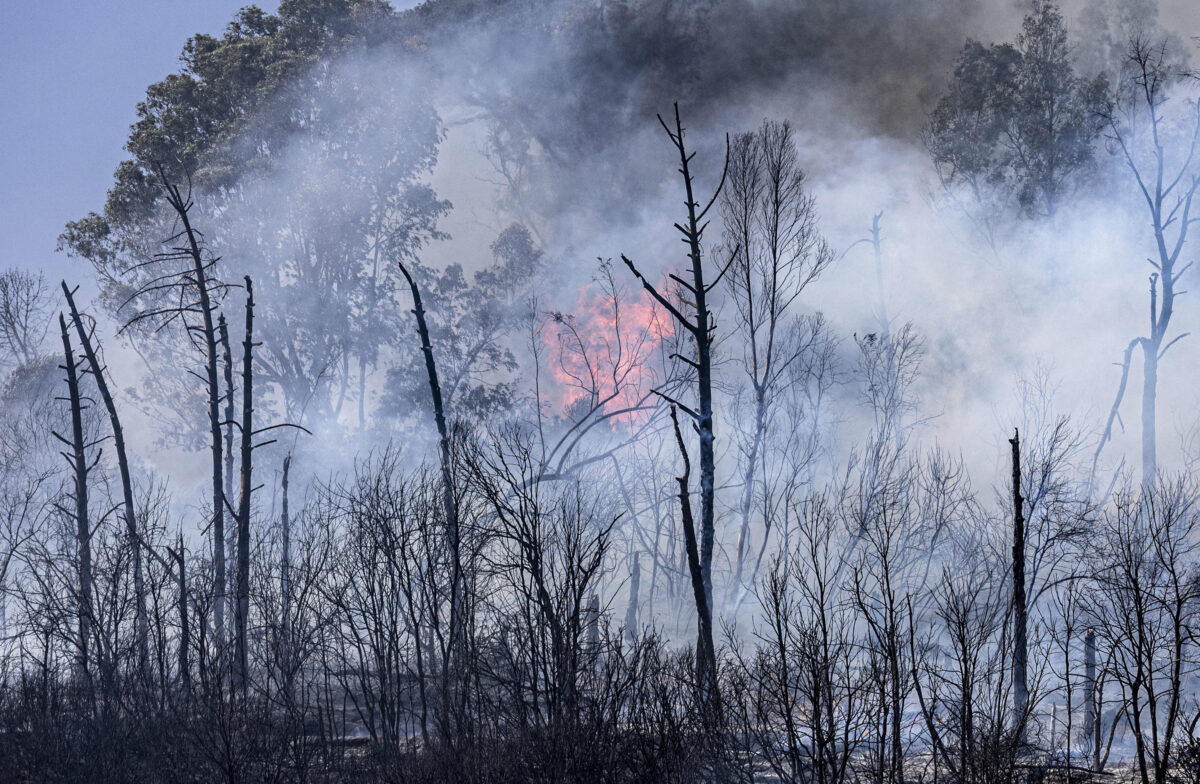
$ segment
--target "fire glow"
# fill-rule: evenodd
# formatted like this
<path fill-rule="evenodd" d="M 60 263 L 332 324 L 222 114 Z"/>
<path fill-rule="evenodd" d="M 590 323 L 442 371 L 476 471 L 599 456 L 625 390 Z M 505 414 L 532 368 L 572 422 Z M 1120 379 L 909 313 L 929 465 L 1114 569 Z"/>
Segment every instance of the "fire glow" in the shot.
<path fill-rule="evenodd" d="M 548 359 L 552 384 L 548 397 L 554 415 L 572 418 L 597 417 L 624 426 L 644 422 L 654 404 L 652 390 L 662 379 L 655 357 L 661 353 L 664 342 L 673 336 L 672 325 L 649 300 L 638 293 L 632 295 L 612 285 L 612 281 L 603 278 L 583 288 L 571 313 L 555 312 L 551 314 L 553 329 L 544 337 L 550 349 Z"/>

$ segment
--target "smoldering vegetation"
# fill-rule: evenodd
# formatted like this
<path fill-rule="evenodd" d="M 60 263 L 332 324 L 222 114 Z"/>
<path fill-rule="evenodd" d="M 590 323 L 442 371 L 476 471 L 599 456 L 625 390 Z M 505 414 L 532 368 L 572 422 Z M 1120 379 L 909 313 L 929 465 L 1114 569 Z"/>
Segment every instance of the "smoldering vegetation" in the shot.
<path fill-rule="evenodd" d="M 1200 495 L 1190 287 L 1200 124 L 1188 9 L 1135 0 L 1032 4 L 631 0 L 433 1 L 402 13 L 373 0 L 285 0 L 275 14 L 247 7 L 222 34 L 189 39 L 178 72 L 149 87 L 105 204 L 65 227 L 59 246 L 76 264 L 62 285 L 16 267 L 0 274 L 0 779 L 20 781 L 622 781 L 869 782 L 1200 781 Z"/>

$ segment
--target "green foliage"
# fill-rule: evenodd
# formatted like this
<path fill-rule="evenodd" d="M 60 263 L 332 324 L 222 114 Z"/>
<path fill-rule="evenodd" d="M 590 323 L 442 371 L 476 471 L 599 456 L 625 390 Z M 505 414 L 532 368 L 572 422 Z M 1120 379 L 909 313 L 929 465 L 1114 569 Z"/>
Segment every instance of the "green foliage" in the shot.
<path fill-rule="evenodd" d="M 275 16 L 252 7 L 241 10 L 222 36 L 196 35 L 184 46 L 180 71 L 149 87 L 126 146 L 132 157 L 118 168 L 103 211 L 68 224 L 59 245 L 92 264 L 101 280 L 101 301 L 121 322 L 181 305 L 177 290 L 154 283 L 184 273 L 163 251 L 178 243 L 176 217 L 161 197 L 163 185 L 175 184 L 196 204 L 190 220 L 201 231 L 205 256 L 219 261 L 209 273 L 218 280 L 251 275 L 259 293 L 259 332 L 265 345 L 257 358 L 260 387 L 276 395 L 289 416 L 302 417 L 304 411 L 335 420 L 347 400 L 366 393 L 360 377 L 375 369 L 380 345 L 400 328 L 394 264 L 438 236 L 437 221 L 450 208 L 422 180 L 434 165 L 443 130 L 420 76 L 420 58 L 410 57 L 412 79 L 400 79 L 378 63 L 411 56 L 391 41 L 395 16 L 387 4 L 371 0 L 285 0 Z M 161 320 L 146 319 L 129 332 L 151 364 L 166 371 L 148 378 L 142 401 L 176 416 L 191 387 L 184 375 L 195 354 L 187 341 L 159 341 Z M 171 439 L 187 441 L 190 423 L 181 420 Z M 239 312 L 227 314 L 236 334 Z"/>
<path fill-rule="evenodd" d="M 1103 76 L 1088 80 L 1074 74 L 1066 28 L 1060 12 L 1052 2 L 1039 2 L 1025 19 L 1016 43 L 986 45 L 969 40 L 959 55 L 950 87 L 931 114 L 925 141 L 944 185 L 949 189 L 965 188 L 974 204 L 975 216 L 990 234 L 993 221 L 1014 210 L 1025 216 L 1050 216 L 1091 171 L 1097 139 L 1103 126 L 1102 112 L 1107 104 L 1108 86 Z"/>

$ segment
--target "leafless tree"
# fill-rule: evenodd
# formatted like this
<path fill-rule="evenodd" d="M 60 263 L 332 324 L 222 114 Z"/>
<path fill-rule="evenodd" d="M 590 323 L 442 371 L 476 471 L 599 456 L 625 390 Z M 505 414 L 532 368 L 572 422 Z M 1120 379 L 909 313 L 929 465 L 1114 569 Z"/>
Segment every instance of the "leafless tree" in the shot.
<path fill-rule="evenodd" d="M 1143 784 L 1163 784 L 1170 779 L 1182 727 L 1191 720 L 1184 683 L 1196 670 L 1192 634 L 1200 592 L 1196 577 L 1199 553 L 1196 535 L 1200 519 L 1196 509 L 1196 493 L 1186 480 L 1159 479 L 1154 487 L 1120 493 L 1102 521 L 1101 536 L 1094 560 L 1094 589 L 1087 605 L 1102 645 L 1112 653 L 1109 667 L 1112 681 L 1120 689 L 1121 709 L 1133 734 L 1138 775 Z"/>
<path fill-rule="evenodd" d="M 0 368 L 11 369 L 17 365 L 29 363 L 39 356 L 50 325 L 49 311 L 50 299 L 49 292 L 41 275 L 18 269 L 8 269 L 0 273 Z"/>
<path fill-rule="evenodd" d="M 137 522 L 131 474 L 123 430 L 116 406 L 106 378 L 107 368 L 99 358 L 94 338 L 94 321 L 90 328 L 86 327 L 74 301 L 74 293 L 63 280 L 61 285 L 69 307 L 72 322 L 88 363 L 87 372 L 91 374 L 109 418 L 120 476 L 125 521 L 132 561 L 136 608 L 136 638 L 139 666 L 146 668 L 148 661 L 148 627 L 142 555 L 141 538 Z"/>
<path fill-rule="evenodd" d="M 770 454 L 769 430 L 773 427 L 781 388 L 790 381 L 791 366 L 799 364 L 820 331 L 793 312 L 797 299 L 834 259 L 831 251 L 817 233 L 815 201 L 807 189 L 789 123 L 766 121 L 756 132 L 739 135 L 732 143 L 726 181 L 720 199 L 725 241 L 737 249 L 727 279 L 737 316 L 737 332 L 742 345 L 742 363 L 750 398 L 739 449 L 742 459 L 742 495 L 739 507 L 740 520 L 734 563 L 733 585 L 740 587 L 750 554 L 751 522 L 755 507 L 765 491 L 758 485 L 777 478 L 766 474 L 777 456 Z M 745 578 L 750 585 L 756 581 L 753 572 Z M 768 515 L 762 514 L 764 524 L 769 523 Z"/>
<path fill-rule="evenodd" d="M 679 108 L 676 103 L 673 130 L 660 115 L 659 121 L 679 156 L 687 216 L 683 224 L 675 224 L 688 247 L 690 281 L 673 274 L 669 277 L 678 288 L 679 296 L 670 298 L 662 293 L 626 255 L 622 260 L 656 302 L 670 314 L 672 321 L 694 341 L 694 358 L 678 356 L 680 360 L 695 371 L 695 392 L 698 403 L 695 409 L 658 391 L 660 395 L 691 419 L 699 435 L 699 485 L 698 566 L 704 594 L 696 597 L 702 637 L 708 632 L 708 640 L 702 639 L 699 647 L 712 651 L 711 620 L 713 611 L 712 561 L 715 538 L 715 467 L 716 463 L 713 394 L 713 351 L 715 326 L 708 298 L 732 263 L 732 259 L 712 279 L 705 267 L 702 250 L 703 233 L 708 224 L 705 218 L 719 196 L 725 180 L 725 173 L 712 196 L 703 206 L 697 201 L 691 165 L 694 154 L 687 151 Z M 681 499 L 684 504 L 684 514 L 690 516 L 689 488 L 683 485 Z M 681 432 L 677 424 L 675 430 L 684 454 Z M 714 666 L 710 659 L 704 666 Z"/>
<path fill-rule="evenodd" d="M 1124 353 L 1118 391 L 1096 451 L 1096 460 L 1109 439 L 1124 395 L 1134 348 L 1142 348 L 1143 374 L 1141 409 L 1141 440 L 1142 482 L 1149 487 L 1154 486 L 1157 468 L 1156 412 L 1159 363 L 1169 348 L 1187 333 L 1170 336 L 1170 325 L 1179 291 L 1177 285 L 1190 264 L 1178 266 L 1194 220 L 1192 203 L 1200 184 L 1200 172 L 1196 168 L 1197 144 L 1200 140 L 1200 103 L 1189 101 L 1178 110 L 1174 109 L 1183 101 L 1176 93 L 1181 83 L 1191 77 L 1172 62 L 1165 41 L 1153 42 L 1139 37 L 1131 40 L 1117 101 L 1106 116 L 1110 148 L 1124 161 L 1148 210 L 1155 245 L 1149 280 L 1150 300 L 1148 333 L 1131 341 Z"/>
<path fill-rule="evenodd" d="M 78 580 L 75 589 L 78 631 L 75 650 L 77 676 L 81 684 L 89 686 L 89 647 L 91 642 L 94 606 L 93 599 L 92 546 L 93 526 L 88 503 L 89 475 L 99 455 L 90 461 L 87 452 L 90 445 L 85 439 L 83 412 L 87 404 L 81 391 L 78 364 L 65 319 L 61 313 L 59 317 L 64 356 L 63 368 L 66 374 L 67 396 L 71 414 L 71 435 L 69 439 L 57 433 L 53 435 L 71 451 L 63 454 L 71 467 L 73 482 L 71 515 L 75 524 L 75 542 L 77 557 Z"/>

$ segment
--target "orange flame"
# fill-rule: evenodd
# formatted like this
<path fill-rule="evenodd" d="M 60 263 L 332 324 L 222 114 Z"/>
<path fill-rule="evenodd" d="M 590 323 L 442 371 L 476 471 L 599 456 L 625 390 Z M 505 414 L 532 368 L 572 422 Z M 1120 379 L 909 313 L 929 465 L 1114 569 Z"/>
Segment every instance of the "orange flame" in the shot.
<path fill-rule="evenodd" d="M 653 401 L 651 391 L 660 378 L 655 359 L 664 341 L 673 335 L 672 324 L 649 299 L 640 294 L 629 296 L 603 282 L 590 284 L 582 290 L 572 314 L 552 313 L 553 327 L 544 338 L 549 346 L 548 361 L 552 386 L 549 397 L 553 413 L 574 419 L 590 416 L 604 418 L 614 425 L 628 426 L 645 421 Z"/>

